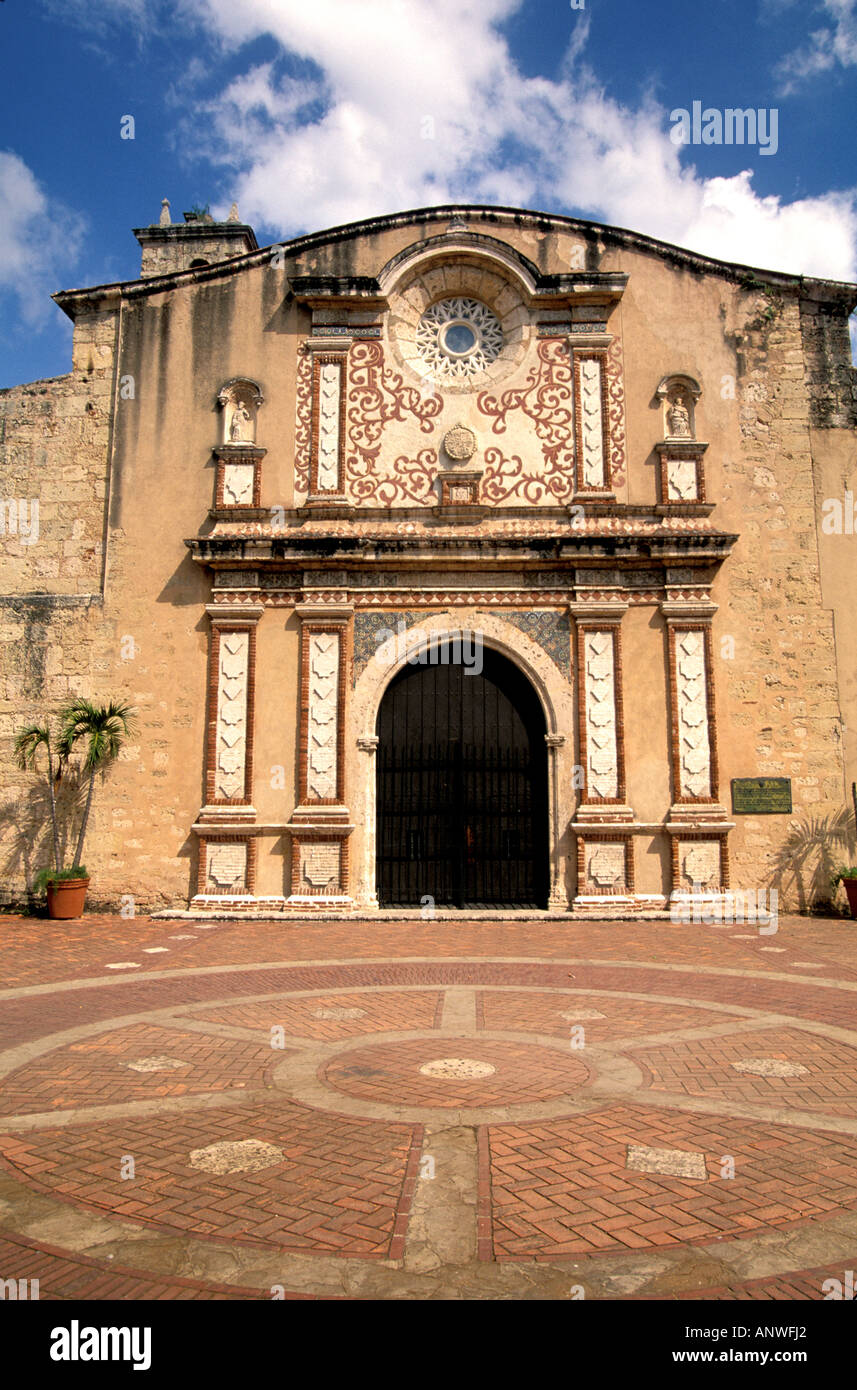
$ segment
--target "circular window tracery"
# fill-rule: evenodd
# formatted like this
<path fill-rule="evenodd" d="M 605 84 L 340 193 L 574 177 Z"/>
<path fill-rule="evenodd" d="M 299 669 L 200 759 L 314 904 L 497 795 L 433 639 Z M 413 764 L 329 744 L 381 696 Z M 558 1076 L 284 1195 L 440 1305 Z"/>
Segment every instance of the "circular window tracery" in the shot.
<path fill-rule="evenodd" d="M 416 328 L 416 345 L 420 357 L 436 380 L 460 380 L 478 375 L 496 360 L 503 346 L 503 334 L 498 319 L 485 305 L 474 299 L 457 297 L 440 301 L 431 306 L 422 316 Z"/>

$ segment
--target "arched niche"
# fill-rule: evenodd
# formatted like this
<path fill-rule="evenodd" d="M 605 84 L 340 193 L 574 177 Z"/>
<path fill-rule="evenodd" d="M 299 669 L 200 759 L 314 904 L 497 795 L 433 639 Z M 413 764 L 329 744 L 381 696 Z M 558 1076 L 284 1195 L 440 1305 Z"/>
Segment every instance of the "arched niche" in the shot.
<path fill-rule="evenodd" d="M 222 446 L 251 446 L 256 443 L 258 409 L 264 401 L 259 385 L 250 379 L 234 378 L 223 384 L 218 394 L 218 402 L 222 410 Z"/>
<path fill-rule="evenodd" d="M 702 393 L 699 383 L 691 376 L 681 373 L 674 373 L 663 377 L 656 388 L 655 396 L 661 405 L 663 417 L 663 439 L 696 439 L 696 407 Z"/>

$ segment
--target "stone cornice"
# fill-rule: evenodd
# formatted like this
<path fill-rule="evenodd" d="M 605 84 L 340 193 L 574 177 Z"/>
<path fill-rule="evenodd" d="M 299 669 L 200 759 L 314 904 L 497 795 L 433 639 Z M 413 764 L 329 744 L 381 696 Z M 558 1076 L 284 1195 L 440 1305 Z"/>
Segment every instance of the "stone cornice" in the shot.
<path fill-rule="evenodd" d="M 438 222 L 445 227 L 454 218 L 477 220 L 480 227 L 516 228 L 525 227 L 546 233 L 558 229 L 578 233 L 592 245 L 595 260 L 607 246 L 653 253 L 674 265 L 741 283 L 763 279 L 766 286 L 792 290 L 807 299 L 835 304 L 847 315 L 857 304 L 857 286 L 851 283 L 790 274 L 710 258 L 629 230 L 580 219 L 524 209 L 456 204 L 437 207 L 416 209 L 342 225 L 280 243 L 285 258 L 296 259 L 322 247 L 377 234 L 387 230 Z M 51 297 L 72 320 L 80 313 L 104 307 L 107 301 L 159 293 L 176 286 L 222 278 L 270 262 L 274 248 L 269 246 L 205 267 L 140 279 L 60 291 Z"/>

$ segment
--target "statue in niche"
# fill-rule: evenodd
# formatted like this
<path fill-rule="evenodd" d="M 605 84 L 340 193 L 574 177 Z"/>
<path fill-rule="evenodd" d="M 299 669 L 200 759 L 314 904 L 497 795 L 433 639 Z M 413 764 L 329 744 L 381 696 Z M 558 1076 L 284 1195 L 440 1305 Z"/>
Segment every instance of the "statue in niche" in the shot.
<path fill-rule="evenodd" d="M 669 436 L 673 438 L 692 438 L 691 419 L 683 396 L 679 393 L 675 396 L 667 414 Z"/>
<path fill-rule="evenodd" d="M 230 425 L 230 443 L 244 443 L 253 442 L 249 439 L 251 415 L 242 399 L 237 401 Z"/>

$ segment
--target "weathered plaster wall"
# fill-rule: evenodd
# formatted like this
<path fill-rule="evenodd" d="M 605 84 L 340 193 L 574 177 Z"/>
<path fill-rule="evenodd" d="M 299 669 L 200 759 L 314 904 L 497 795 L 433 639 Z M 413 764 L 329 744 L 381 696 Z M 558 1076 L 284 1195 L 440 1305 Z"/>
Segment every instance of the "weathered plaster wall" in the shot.
<path fill-rule="evenodd" d="M 196 838 L 190 830 L 202 803 L 210 577 L 190 559 L 183 540 L 206 530 L 214 493 L 213 447 L 221 440 L 220 386 L 234 376 L 257 380 L 264 398 L 258 417 L 263 508 L 293 506 L 298 348 L 311 319 L 287 294 L 293 274 L 375 275 L 398 251 L 444 228 L 429 219 L 315 247 L 279 269 L 266 262 L 220 278 L 193 278 L 156 294 L 126 298 L 118 309 L 79 318 L 70 376 L 0 392 L 2 495 L 40 499 L 39 543 L 6 534 L 0 551 L 0 592 L 6 595 L 0 631 L 0 751 L 9 801 L 25 802 L 28 779 L 8 766 L 13 730 L 74 694 L 129 700 L 140 713 L 140 732 L 98 794 L 86 858 L 95 872 L 94 900 L 131 894 L 144 906 L 183 901 L 195 886 Z M 663 435 L 662 410 L 653 393 L 662 375 L 683 371 L 700 381 L 696 435 L 710 444 L 703 461 L 714 526 L 740 537 L 714 584 L 714 679 L 720 735 L 720 800 L 729 809 L 729 778 L 764 774 L 792 777 L 796 812 L 836 806 L 857 771 L 857 654 L 850 615 L 853 536 L 823 537 L 816 530 L 824 498 L 855 488 L 850 367 L 842 324 L 785 291 L 775 296 L 628 246 L 598 245 L 596 235 L 474 218 L 470 224 L 508 241 L 550 274 L 583 267 L 629 272 L 629 287 L 608 325 L 624 347 L 628 502 L 651 507 L 659 499 L 654 445 Z M 663 821 L 670 805 L 665 624 L 656 606 L 633 606 L 622 620 L 629 803 L 641 822 Z M 298 622 L 289 608 L 268 607 L 259 625 L 254 803 L 260 825 L 281 826 L 294 809 L 297 738 Z M 426 432 L 412 412 L 383 435 L 383 459 L 435 449 L 450 424 L 463 417 L 478 435 L 480 453 L 495 442 L 490 415 L 460 391 L 450 395 Z M 768 885 L 788 817 L 740 818 L 730 839 L 735 887 Z M 274 828 L 259 835 L 258 893 L 281 895 L 288 872 L 288 837 Z M 637 890 L 657 894 L 669 878 L 666 836 L 638 835 Z M 543 457 L 530 416 L 510 406 L 503 446 L 537 470 Z M 22 884 L 18 831 L 7 818 L 2 843 L 10 893 Z M 536 361 L 537 339 L 526 335 L 526 352 L 501 390 L 521 386 Z M 409 368 L 385 344 L 386 362 L 410 385 Z M 478 604 L 459 611 L 466 622 L 480 613 Z"/>

